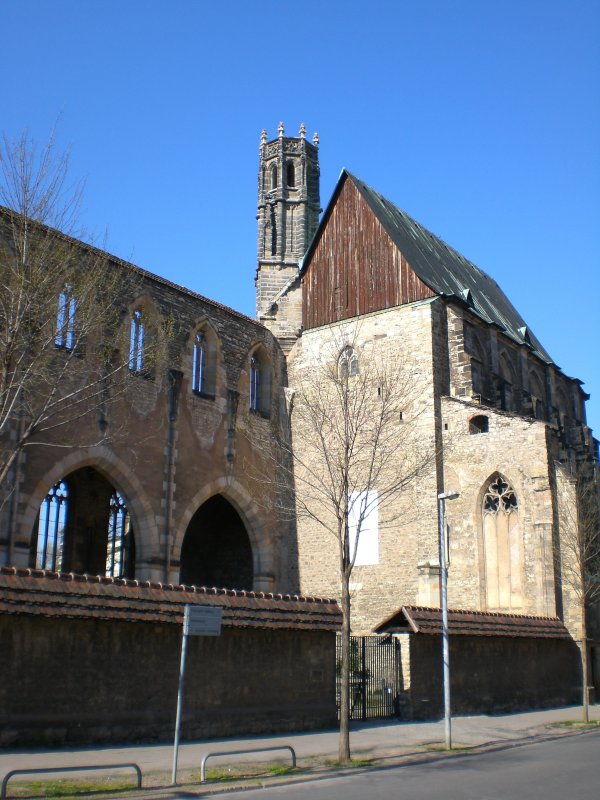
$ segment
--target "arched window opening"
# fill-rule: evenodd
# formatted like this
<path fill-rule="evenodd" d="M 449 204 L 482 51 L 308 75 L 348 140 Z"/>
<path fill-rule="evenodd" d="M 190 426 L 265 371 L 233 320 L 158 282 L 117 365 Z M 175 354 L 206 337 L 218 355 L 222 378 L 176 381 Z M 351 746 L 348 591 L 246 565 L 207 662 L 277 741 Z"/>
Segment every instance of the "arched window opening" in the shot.
<path fill-rule="evenodd" d="M 359 364 L 358 355 L 352 347 L 346 346 L 340 355 L 338 364 L 339 374 L 340 378 L 347 378 L 355 376 L 359 373 Z"/>
<path fill-rule="evenodd" d="M 56 325 L 55 346 L 69 350 L 73 349 L 75 341 L 75 331 L 76 301 L 71 284 L 66 284 L 59 296 Z"/>
<path fill-rule="evenodd" d="M 35 561 L 35 567 L 39 569 L 46 569 L 59 572 L 62 568 L 63 554 L 67 516 L 69 491 L 66 483 L 61 481 L 50 489 L 40 508 L 37 527 L 37 543 Z"/>
<path fill-rule="evenodd" d="M 501 354 L 500 361 L 499 400 L 500 408 L 506 411 L 510 411 L 514 410 L 514 400 L 513 391 L 514 377 L 513 370 L 508 357 L 505 352 Z"/>
<path fill-rule="evenodd" d="M 489 418 L 485 415 L 478 415 L 471 418 L 469 422 L 469 434 L 477 434 L 488 433 L 489 429 Z"/>
<path fill-rule="evenodd" d="M 128 511 L 124 498 L 119 492 L 115 491 L 111 496 L 109 503 L 109 515 L 106 557 L 106 576 L 117 578 L 128 578 L 133 577 L 133 538 Z"/>
<path fill-rule="evenodd" d="M 270 229 L 270 245 L 271 255 L 277 255 L 277 225 L 274 206 L 272 206 L 270 210 L 270 220 L 269 224 L 268 229 Z"/>
<path fill-rule="evenodd" d="M 254 575 L 252 547 L 242 519 L 232 505 L 221 495 L 215 495 L 203 504 L 192 517 L 184 538 L 181 551 L 181 561 L 180 582 L 183 584 L 244 590 L 252 590 Z"/>
<path fill-rule="evenodd" d="M 257 357 L 254 354 L 251 358 L 250 367 L 250 410 L 258 412 L 260 409 L 260 399 L 261 377 L 260 363 Z"/>
<path fill-rule="evenodd" d="M 518 502 L 513 487 L 501 476 L 495 476 L 488 485 L 484 494 L 482 507 L 485 568 L 486 601 L 488 610 L 521 610 L 523 605 L 522 592 L 522 549 Z"/>
<path fill-rule="evenodd" d="M 217 353 L 216 338 L 209 328 L 204 328 L 195 334 L 192 361 L 192 392 L 210 398 L 215 398 L 216 387 Z"/>
<path fill-rule="evenodd" d="M 539 420 L 544 419 L 545 413 L 545 394 L 542 383 L 536 373 L 531 372 L 529 376 L 529 382 L 532 406 L 531 410 L 534 417 Z"/>
<path fill-rule="evenodd" d="M 38 518 L 32 532 L 29 566 L 56 571 L 82 573 L 112 577 L 133 578 L 135 567 L 135 537 L 125 498 L 103 475 L 92 467 L 85 467 L 74 471 L 50 489 L 40 508 Z"/>
<path fill-rule="evenodd" d="M 200 394 L 204 392 L 205 388 L 206 374 L 206 345 L 205 338 L 203 333 L 197 333 L 195 337 L 194 346 L 192 372 L 192 387 L 193 391 Z"/>
<path fill-rule="evenodd" d="M 249 392 L 249 410 L 264 417 L 269 417 L 271 410 L 271 384 L 272 380 L 271 367 L 270 363 L 267 357 L 258 351 L 251 355 L 249 377 L 250 381 Z"/>
<path fill-rule="evenodd" d="M 296 183 L 295 182 L 295 167 L 293 162 L 288 162 L 286 167 L 287 173 L 287 186 L 291 188 L 295 188 Z"/>
<path fill-rule="evenodd" d="M 141 309 L 135 309 L 132 314 L 131 320 L 130 337 L 129 364 L 129 368 L 131 372 L 142 373 L 144 366 L 145 325 Z"/>
<path fill-rule="evenodd" d="M 270 183 L 271 189 L 276 189 L 278 186 L 278 174 L 277 165 L 273 164 L 270 169 L 270 173 L 271 177 Z"/>

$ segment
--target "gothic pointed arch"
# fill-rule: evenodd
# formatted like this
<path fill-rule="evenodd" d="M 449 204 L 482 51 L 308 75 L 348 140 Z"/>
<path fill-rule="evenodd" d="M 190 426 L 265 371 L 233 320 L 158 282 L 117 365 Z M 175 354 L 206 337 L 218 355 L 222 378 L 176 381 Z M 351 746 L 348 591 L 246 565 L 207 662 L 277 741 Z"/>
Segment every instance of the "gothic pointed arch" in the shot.
<path fill-rule="evenodd" d="M 189 346 L 190 370 L 190 389 L 194 394 L 212 399 L 217 395 L 217 389 L 218 364 L 220 353 L 220 342 L 216 331 L 207 319 L 200 319 L 193 329 Z"/>
<path fill-rule="evenodd" d="M 129 305 L 126 323 L 127 328 L 124 332 L 124 341 L 121 346 L 126 350 L 127 365 L 130 373 L 148 378 L 152 377 L 157 357 L 157 333 L 160 322 L 160 314 L 152 298 L 145 294 L 136 297 Z"/>
<path fill-rule="evenodd" d="M 481 494 L 480 508 L 481 530 L 483 549 L 483 581 L 485 589 L 485 606 L 487 610 L 519 611 L 523 609 L 523 546 L 522 539 L 521 510 L 517 494 L 509 480 L 499 473 L 494 473 L 484 484 Z"/>
<path fill-rule="evenodd" d="M 32 568 L 133 579 L 135 575 L 135 535 L 126 497 L 114 486 L 108 478 L 92 466 L 83 466 L 63 476 L 60 481 L 50 488 L 46 496 L 42 501 L 31 533 L 30 564 Z"/>
<path fill-rule="evenodd" d="M 537 370 L 531 369 L 529 373 L 529 384 L 532 406 L 532 413 L 535 418 L 541 420 L 545 418 L 546 394 L 543 382 Z"/>
<path fill-rule="evenodd" d="M 272 591 L 274 587 L 275 557 L 272 539 L 262 511 L 246 489 L 233 478 L 222 477 L 202 487 L 190 501 L 179 519 L 172 553 L 173 563 L 179 563 L 183 556 L 183 543 L 192 521 L 197 512 L 214 496 L 220 496 L 234 509 L 242 523 L 250 544 L 252 555 L 253 590 Z"/>
<path fill-rule="evenodd" d="M 499 367 L 500 377 L 498 386 L 499 392 L 499 403 L 502 410 L 510 411 L 514 410 L 514 405 L 515 373 L 514 368 L 506 351 L 501 351 L 499 358 Z"/>
<path fill-rule="evenodd" d="M 215 494 L 199 507 L 190 521 L 182 542 L 180 562 L 180 583 L 240 590 L 252 590 L 254 581 L 254 571 L 252 545 L 242 518 L 233 505 L 221 494 Z"/>
<path fill-rule="evenodd" d="M 110 496 L 115 489 L 125 500 L 130 521 L 135 537 L 135 562 L 137 566 L 158 556 L 160 552 L 159 535 L 153 508 L 143 486 L 135 474 L 113 453 L 103 446 L 79 451 L 74 451 L 59 461 L 43 475 L 28 498 L 21 520 L 19 538 L 30 545 L 30 553 L 33 546 L 33 535 L 38 524 L 40 510 L 50 491 L 59 484 L 68 476 L 86 469 L 92 469 L 112 487 Z"/>
<path fill-rule="evenodd" d="M 266 418 L 271 416 L 273 375 L 272 360 L 264 345 L 259 344 L 250 349 L 247 366 L 248 384 L 248 408 L 250 412 Z"/>

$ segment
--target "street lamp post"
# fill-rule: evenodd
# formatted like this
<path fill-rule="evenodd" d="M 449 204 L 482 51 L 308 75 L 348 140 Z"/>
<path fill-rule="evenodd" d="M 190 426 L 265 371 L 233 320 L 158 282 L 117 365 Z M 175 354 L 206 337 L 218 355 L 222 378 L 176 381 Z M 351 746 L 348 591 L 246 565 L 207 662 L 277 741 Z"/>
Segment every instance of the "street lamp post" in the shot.
<path fill-rule="evenodd" d="M 443 492 L 438 494 L 439 514 L 439 549 L 440 571 L 440 589 L 442 613 L 442 646 L 443 668 L 444 711 L 445 733 L 445 741 L 446 749 L 451 749 L 452 745 L 451 732 L 450 674 L 447 589 L 448 575 L 448 561 L 446 543 L 445 502 L 458 498 L 459 492 Z"/>

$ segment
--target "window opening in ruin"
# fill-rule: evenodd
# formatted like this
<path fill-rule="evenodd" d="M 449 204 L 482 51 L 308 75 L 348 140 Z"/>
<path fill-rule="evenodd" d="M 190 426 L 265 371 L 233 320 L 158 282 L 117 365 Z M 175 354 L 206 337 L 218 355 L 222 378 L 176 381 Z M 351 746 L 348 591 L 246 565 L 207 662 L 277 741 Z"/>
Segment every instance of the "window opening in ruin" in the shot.
<path fill-rule="evenodd" d="M 203 333 L 197 333 L 195 337 L 193 357 L 192 374 L 192 388 L 195 393 L 204 393 L 206 386 L 206 345 L 205 338 Z"/>
<path fill-rule="evenodd" d="M 287 186 L 291 188 L 295 188 L 295 168 L 293 162 L 287 162 Z"/>
<path fill-rule="evenodd" d="M 358 356 L 353 348 L 349 346 L 345 347 L 340 356 L 338 364 L 339 374 L 340 378 L 346 378 L 356 376 L 359 372 L 359 363 Z"/>
<path fill-rule="evenodd" d="M 251 359 L 250 368 L 250 410 L 257 412 L 260 412 L 260 398 L 261 378 L 260 363 L 257 357 L 254 354 Z"/>
<path fill-rule="evenodd" d="M 483 539 L 485 558 L 486 603 L 489 610 L 519 610 L 523 607 L 522 590 L 522 547 L 518 500 L 512 487 L 502 476 L 496 476 L 488 485 L 484 495 L 482 508 L 483 520 Z"/>
<path fill-rule="evenodd" d="M 75 338 L 75 326 L 76 302 L 71 285 L 67 283 L 59 295 L 57 318 L 56 323 L 56 333 L 54 341 L 56 346 L 65 349 L 69 350 L 73 349 Z"/>
<path fill-rule="evenodd" d="M 48 569 L 54 571 L 61 571 L 68 506 L 68 488 L 65 482 L 61 481 L 51 488 L 41 505 L 39 513 L 35 567 L 39 569 Z"/>
<path fill-rule="evenodd" d="M 137 309 L 132 312 L 130 336 L 129 367 L 130 371 L 140 373 L 144 365 L 144 351 L 145 327 L 141 309 Z"/>
<path fill-rule="evenodd" d="M 116 490 L 112 495 L 109 502 L 110 511 L 109 515 L 106 560 L 106 576 L 115 578 L 124 577 L 130 577 L 130 571 L 132 563 L 132 554 L 133 534 L 131 528 L 130 519 L 124 497 Z"/>
<path fill-rule="evenodd" d="M 259 351 L 253 354 L 250 361 L 250 382 L 249 405 L 250 410 L 266 418 L 270 417 L 271 405 L 271 387 L 272 377 L 271 366 L 268 358 Z"/>
<path fill-rule="evenodd" d="M 469 434 L 475 434 L 488 433 L 489 429 L 489 418 L 484 415 L 478 415 L 471 418 L 469 422 Z"/>

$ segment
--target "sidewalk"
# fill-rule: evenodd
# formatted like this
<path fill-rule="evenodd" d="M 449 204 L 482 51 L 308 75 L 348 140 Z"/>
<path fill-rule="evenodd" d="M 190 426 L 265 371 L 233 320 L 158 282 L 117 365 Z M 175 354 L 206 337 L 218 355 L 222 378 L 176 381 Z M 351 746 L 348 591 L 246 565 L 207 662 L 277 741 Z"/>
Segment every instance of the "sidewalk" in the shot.
<path fill-rule="evenodd" d="M 132 745 L 50 749 L 7 749 L 0 752 L 0 780 L 9 770 L 67 766 L 116 764 L 130 762 L 137 763 L 143 772 L 143 787 L 162 786 L 166 791 L 135 793 L 135 797 L 148 796 L 168 796 L 173 754 L 172 743 L 164 744 Z M 178 782 L 197 781 L 202 757 L 207 753 L 289 745 L 295 749 L 299 767 L 321 765 L 328 759 L 335 760 L 337 756 L 338 730 L 329 730 L 237 738 L 197 740 L 180 744 L 178 763 Z M 452 735 L 454 747 L 475 747 L 523 742 L 545 735 L 559 735 L 566 729 L 547 729 L 551 723 L 581 719 L 581 708 L 571 707 L 494 716 L 473 716 L 452 718 Z M 419 747 L 444 743 L 444 722 L 415 722 L 376 721 L 365 723 L 352 723 L 351 745 L 353 758 L 391 760 L 417 754 L 423 755 Z M 276 761 L 278 753 L 268 753 L 261 756 L 240 756 L 211 760 L 209 767 L 225 767 L 259 761 Z M 600 720 L 600 705 L 590 706 L 590 719 Z M 289 763 L 289 755 L 282 751 L 281 763 Z M 110 772 L 87 773 L 96 779 Z M 75 779 L 83 777 L 83 773 L 73 773 L 69 777 Z M 207 787 L 203 785 L 195 787 L 202 794 Z M 12 780 L 27 780 L 27 775 Z"/>

